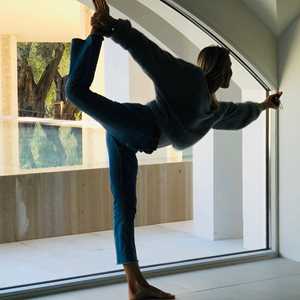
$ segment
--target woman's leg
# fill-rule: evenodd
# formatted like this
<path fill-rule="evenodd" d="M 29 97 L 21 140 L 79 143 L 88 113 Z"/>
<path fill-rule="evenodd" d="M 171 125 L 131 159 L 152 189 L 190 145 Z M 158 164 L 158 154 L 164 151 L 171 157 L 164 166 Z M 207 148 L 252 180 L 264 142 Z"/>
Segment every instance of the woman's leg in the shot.
<path fill-rule="evenodd" d="M 102 32 L 107 37 L 112 37 L 113 40 L 125 49 L 129 51 L 132 56 L 135 60 L 144 70 L 154 82 L 156 87 L 167 88 L 165 84 L 172 86 L 176 77 L 175 71 L 177 70 L 177 76 L 182 75 L 178 68 L 178 60 L 168 52 L 162 49 L 156 44 L 139 31 L 131 26 L 131 22 L 128 20 L 119 19 L 117 20 L 110 16 L 110 10 L 106 0 L 93 0 L 96 10 L 95 14 L 91 17 L 92 32 Z"/>
<path fill-rule="evenodd" d="M 106 133 L 106 138 L 109 160 L 110 184 L 114 200 L 113 207 L 113 219 L 115 244 L 117 260 L 117 264 L 121 264 L 138 261 L 135 247 L 134 232 L 134 220 L 136 212 L 136 183 L 138 168 L 138 164 L 136 156 L 136 151 L 131 150 L 121 143 L 114 137 L 108 133 Z"/>
<path fill-rule="evenodd" d="M 136 205 L 137 201 L 136 192 L 136 184 L 138 169 L 138 164 L 136 156 L 136 152 L 131 150 L 118 141 L 117 139 L 108 133 L 106 133 L 106 139 L 109 158 L 109 163 L 110 185 L 114 200 L 113 205 L 113 222 L 115 246 L 116 252 L 117 264 L 123 264 L 127 278 L 129 289 L 129 299 L 149 299 L 149 297 L 164 299 L 174 299 L 173 295 L 164 292 L 148 284 L 141 272 L 138 263 L 134 235 L 134 221 L 136 213 Z"/>
<path fill-rule="evenodd" d="M 93 80 L 103 38 L 95 34 L 89 36 L 86 40 L 77 39 L 73 39 L 72 44 L 70 73 L 66 89 L 68 98 L 82 110 L 90 115 L 100 122 L 104 127 L 109 135 L 108 142 L 108 147 L 111 153 L 110 157 L 112 185 L 112 189 L 116 199 L 114 203 L 115 229 L 115 238 L 118 256 L 121 263 L 124 259 L 124 269 L 128 277 L 130 299 L 145 299 L 150 296 L 154 296 L 158 298 L 174 297 L 157 289 L 149 285 L 145 287 L 146 283 L 139 269 L 135 252 L 133 219 L 135 214 L 135 205 L 136 199 L 133 190 L 134 183 L 129 184 L 129 188 L 126 183 L 122 185 L 118 186 L 118 182 L 122 182 L 120 178 L 127 179 L 127 177 L 122 175 L 123 170 L 118 167 L 125 165 L 125 170 L 130 171 L 130 180 L 134 180 L 134 173 L 136 169 L 135 154 L 137 150 L 144 151 L 151 154 L 157 147 L 159 136 L 150 108 L 137 103 L 128 103 L 122 104 L 110 100 L 102 96 L 92 92 L 89 88 Z M 124 162 L 113 157 L 125 152 L 131 159 L 133 171 L 128 170 Z M 124 187 L 126 192 L 129 189 L 128 196 L 121 191 Z M 125 223 L 129 226 L 127 228 L 123 227 Z M 115 161 L 123 162 L 121 164 L 115 163 Z"/>
<path fill-rule="evenodd" d="M 168 52 L 162 49 L 155 43 L 148 38 L 142 33 L 133 27 L 131 25 L 130 21 L 120 19 L 115 21 L 116 25 L 111 37 L 113 41 L 117 43 L 130 53 L 134 59 L 142 68 L 145 72 L 152 80 L 159 91 L 165 95 L 171 95 L 176 87 L 176 84 L 182 81 L 182 68 L 177 58 Z"/>
<path fill-rule="evenodd" d="M 78 108 L 91 116 L 95 119 L 111 134 L 124 144 L 133 150 L 139 151 L 143 151 L 150 154 L 157 149 L 159 134 L 159 130 L 156 125 L 150 108 L 144 105 L 137 103 L 120 103 L 109 99 L 90 90 L 90 86 L 92 83 L 98 60 L 103 39 L 99 34 L 93 34 L 88 36 L 86 40 L 78 39 L 72 39 L 70 72 L 66 87 L 66 93 L 69 100 L 75 104 Z"/>

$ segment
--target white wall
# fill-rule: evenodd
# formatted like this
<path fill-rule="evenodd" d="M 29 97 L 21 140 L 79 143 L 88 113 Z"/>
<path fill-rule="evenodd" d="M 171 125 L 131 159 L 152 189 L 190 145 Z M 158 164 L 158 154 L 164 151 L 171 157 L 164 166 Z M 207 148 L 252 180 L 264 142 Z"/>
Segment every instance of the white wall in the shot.
<path fill-rule="evenodd" d="M 279 145 L 279 180 L 280 184 L 279 189 L 279 205 L 280 211 L 279 215 L 280 221 L 280 236 L 279 249 L 282 256 L 298 261 L 300 261 L 300 200 L 299 177 L 298 173 L 300 166 L 300 127 L 299 123 L 300 107 L 300 91 L 299 87 L 300 69 L 300 17 L 298 17 L 280 37 L 278 41 L 279 53 L 279 78 L 280 88 L 284 93 L 282 100 L 284 108 L 280 113 L 279 122 L 279 134 L 280 138 Z"/>
<path fill-rule="evenodd" d="M 255 122 L 253 122 L 243 129 L 243 139 L 242 143 L 243 153 L 243 231 L 244 240 L 243 247 L 248 250 L 262 249 L 266 247 L 267 234 L 266 227 L 267 218 L 266 195 L 266 146 L 267 142 L 266 129 L 266 112 L 264 111 Z M 258 87 L 256 89 L 250 90 L 242 89 L 242 98 L 247 100 L 256 101 L 253 99 L 264 99 L 266 94 L 262 88 Z"/>
<path fill-rule="evenodd" d="M 104 67 L 104 83 L 105 97 L 114 101 L 122 103 L 126 102 L 130 102 L 130 78 L 128 74 L 130 69 L 129 60 L 129 56 L 128 52 L 123 50 L 119 45 L 115 43 L 110 39 L 105 39 L 103 45 L 103 49 L 105 54 Z"/>
<path fill-rule="evenodd" d="M 194 15 L 208 27 L 217 33 L 221 39 L 235 49 L 265 78 L 268 83 L 274 87 L 277 85 L 276 47 L 276 41 L 275 37 L 269 29 L 261 22 L 257 16 L 248 9 L 244 3 L 239 0 L 228 0 L 224 1 L 216 0 L 203 1 L 187 0 L 173 0 L 173 1 Z"/>
<path fill-rule="evenodd" d="M 214 216 L 214 233 L 216 239 L 233 238 L 239 238 L 243 239 L 243 169 L 243 131 L 241 130 L 234 131 L 222 130 L 214 130 L 214 143 L 213 147 L 214 159 L 213 170 L 214 168 L 214 176 L 213 180 L 214 184 L 214 195 L 215 199 Z M 242 102 L 242 90 L 240 86 L 233 81 L 231 81 L 230 88 L 225 90 L 223 89 L 218 90 L 217 94 L 217 98 L 224 102 L 231 101 L 238 103 Z"/>

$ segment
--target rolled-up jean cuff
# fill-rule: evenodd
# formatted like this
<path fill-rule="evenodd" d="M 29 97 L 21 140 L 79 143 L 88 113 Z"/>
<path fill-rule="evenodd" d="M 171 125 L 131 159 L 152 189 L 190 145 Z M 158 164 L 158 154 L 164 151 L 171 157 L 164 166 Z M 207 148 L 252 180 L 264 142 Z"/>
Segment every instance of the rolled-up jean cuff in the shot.
<path fill-rule="evenodd" d="M 118 263 L 116 264 L 124 264 L 125 265 L 133 263 L 138 263 L 138 260 L 134 260 L 136 261 L 128 261 L 124 262 L 120 263 L 122 262 Z"/>

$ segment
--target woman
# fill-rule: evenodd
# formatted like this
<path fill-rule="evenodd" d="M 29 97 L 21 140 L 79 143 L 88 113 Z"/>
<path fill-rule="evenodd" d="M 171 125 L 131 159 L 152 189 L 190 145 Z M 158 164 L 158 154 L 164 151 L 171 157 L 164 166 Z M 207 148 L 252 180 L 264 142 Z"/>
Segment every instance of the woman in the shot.
<path fill-rule="evenodd" d="M 113 206 L 114 234 L 117 260 L 117 264 L 123 264 L 127 278 L 129 290 L 129 299 L 145 299 L 149 298 L 174 299 L 174 295 L 162 291 L 149 284 L 143 276 L 139 268 L 134 239 L 134 219 L 136 212 L 136 181 L 138 166 L 136 155 L 137 151 L 145 152 L 150 154 L 158 148 L 170 145 L 180 150 L 195 144 L 212 128 L 219 129 L 241 129 L 256 119 L 265 108 L 278 108 L 279 98 L 282 93 L 277 93 L 269 97 L 262 103 L 249 102 L 236 104 L 232 102 L 218 102 L 214 93 L 220 88 L 228 88 L 232 74 L 229 53 L 227 49 L 215 46 L 204 48 L 200 53 L 198 59 L 198 66 L 189 63 L 175 57 L 160 48 L 141 33 L 132 27 L 128 20 L 116 20 L 109 15 L 109 8 L 105 0 L 94 0 L 96 11 L 91 20 L 92 29 L 91 33 L 85 40 L 79 39 L 72 39 L 70 72 L 66 90 L 68 98 L 80 109 L 100 122 L 106 130 L 106 139 L 109 157 L 110 181 L 114 201 Z M 127 50 L 153 81 L 156 93 L 156 99 L 144 105 L 137 103 L 119 103 L 92 92 L 89 88 L 92 83 L 102 43 L 104 37 L 110 37 L 117 43 Z M 273 104 L 273 99 L 277 99 L 277 104 Z"/>

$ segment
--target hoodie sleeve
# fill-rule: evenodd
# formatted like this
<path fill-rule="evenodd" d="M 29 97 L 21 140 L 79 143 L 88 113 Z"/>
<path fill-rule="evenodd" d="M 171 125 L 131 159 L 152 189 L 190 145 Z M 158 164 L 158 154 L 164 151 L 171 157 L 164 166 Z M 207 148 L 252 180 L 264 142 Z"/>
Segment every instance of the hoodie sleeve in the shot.
<path fill-rule="evenodd" d="M 258 118 L 263 110 L 259 103 L 249 101 L 244 103 L 223 102 L 219 102 L 224 113 L 220 119 L 214 124 L 213 129 L 232 130 L 237 130 L 241 129 L 245 127 Z"/>

